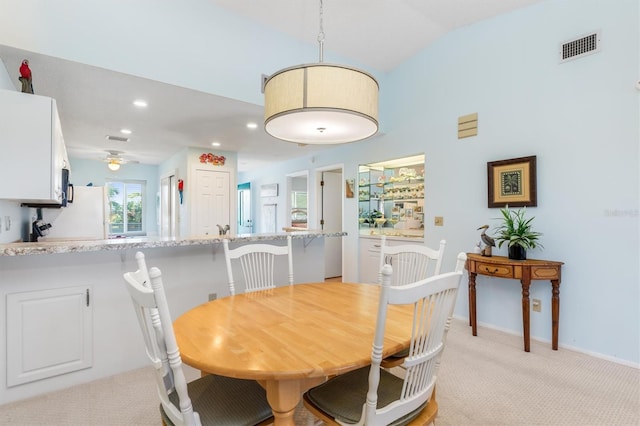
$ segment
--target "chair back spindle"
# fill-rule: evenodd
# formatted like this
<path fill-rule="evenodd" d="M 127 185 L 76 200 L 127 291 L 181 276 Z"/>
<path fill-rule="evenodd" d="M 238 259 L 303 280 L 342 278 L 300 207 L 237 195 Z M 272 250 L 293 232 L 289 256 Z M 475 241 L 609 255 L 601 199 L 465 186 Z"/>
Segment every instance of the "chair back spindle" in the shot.
<path fill-rule="evenodd" d="M 455 301 L 462 274 L 460 271 L 442 274 L 402 286 L 391 286 L 392 269 L 390 265 L 384 265 L 382 272 L 383 278 L 378 316 L 372 353 L 372 362 L 369 374 L 369 388 L 364 409 L 367 425 L 385 425 L 413 412 L 428 402 L 432 395 L 435 385 L 440 358 L 445 342 L 446 329 Z M 401 392 L 397 400 L 381 408 L 377 408 L 378 387 L 381 373 L 380 367 L 386 317 L 389 305 L 406 305 L 413 304 L 413 319 L 409 352 L 402 365 L 406 369 Z"/>
<path fill-rule="evenodd" d="M 236 294 L 236 281 L 233 274 L 232 260 L 238 260 L 244 280 L 245 286 L 245 292 L 249 292 L 268 289 L 275 288 L 274 275 L 275 277 L 275 262 L 276 256 L 287 256 L 287 266 L 288 268 L 287 279 L 289 285 L 293 284 L 293 269 L 291 236 L 289 234 L 286 246 L 280 246 L 268 244 L 250 244 L 241 246 L 234 249 L 229 249 L 229 242 L 227 239 L 223 240 L 229 290 L 231 295 Z"/>

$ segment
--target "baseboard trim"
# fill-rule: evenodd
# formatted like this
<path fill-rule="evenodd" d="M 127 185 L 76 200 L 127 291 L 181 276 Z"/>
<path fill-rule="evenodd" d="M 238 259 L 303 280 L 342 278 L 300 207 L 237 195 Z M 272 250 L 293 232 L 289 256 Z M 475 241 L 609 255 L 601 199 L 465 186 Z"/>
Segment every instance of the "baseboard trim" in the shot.
<path fill-rule="evenodd" d="M 559 348 L 565 349 L 584 354 L 590 356 L 608 361 L 640 370 L 640 363 L 636 363 L 631 361 L 596 352 L 590 351 L 574 346 L 564 344 L 558 343 Z M 514 336 L 522 337 L 522 333 L 518 333 L 511 330 L 496 326 L 492 324 L 482 322 L 478 322 L 478 326 L 480 326 Z M 551 344 L 551 340 L 542 339 L 537 337 L 531 336 L 531 339 L 542 343 Z M 454 315 L 454 318 L 461 321 L 469 322 L 469 317 L 465 317 Z"/>

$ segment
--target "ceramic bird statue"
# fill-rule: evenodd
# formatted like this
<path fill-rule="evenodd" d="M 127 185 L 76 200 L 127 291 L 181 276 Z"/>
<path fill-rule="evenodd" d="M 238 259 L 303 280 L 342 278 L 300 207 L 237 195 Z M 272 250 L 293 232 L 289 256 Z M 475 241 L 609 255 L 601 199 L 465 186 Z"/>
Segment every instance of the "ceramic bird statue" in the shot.
<path fill-rule="evenodd" d="M 33 94 L 32 74 L 29 65 L 29 61 L 26 59 L 24 59 L 19 69 L 20 75 L 19 79 L 22 84 L 22 89 L 20 90 L 24 93 L 28 93 Z"/>
<path fill-rule="evenodd" d="M 495 243 L 494 239 L 490 236 L 486 234 L 486 230 L 488 230 L 489 226 L 490 225 L 484 225 L 480 227 L 479 226 L 478 230 L 482 230 L 482 232 L 480 236 L 482 241 L 485 245 L 483 249 L 481 251 L 481 255 L 486 256 L 491 256 L 491 247 L 495 247 Z"/>

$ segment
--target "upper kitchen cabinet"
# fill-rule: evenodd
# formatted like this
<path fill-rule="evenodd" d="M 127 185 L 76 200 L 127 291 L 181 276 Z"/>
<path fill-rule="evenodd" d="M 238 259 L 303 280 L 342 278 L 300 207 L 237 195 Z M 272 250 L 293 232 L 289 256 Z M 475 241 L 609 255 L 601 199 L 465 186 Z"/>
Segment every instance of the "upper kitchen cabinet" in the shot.
<path fill-rule="evenodd" d="M 61 204 L 65 196 L 63 189 L 63 169 L 69 169 L 67 156 L 55 99 L 47 97 L 0 89 L 0 144 L 2 151 L 0 158 L 0 199 L 16 200 L 27 203 Z"/>

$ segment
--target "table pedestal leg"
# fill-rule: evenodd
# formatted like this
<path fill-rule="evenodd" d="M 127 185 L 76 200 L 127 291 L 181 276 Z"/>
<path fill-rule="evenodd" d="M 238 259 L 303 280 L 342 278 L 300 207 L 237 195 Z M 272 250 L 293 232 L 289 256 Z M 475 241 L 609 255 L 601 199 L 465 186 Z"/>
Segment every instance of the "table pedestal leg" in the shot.
<path fill-rule="evenodd" d="M 264 383 L 268 401 L 272 409 L 274 417 L 274 426 L 295 426 L 294 417 L 294 413 L 297 406 L 301 399 L 302 393 L 309 389 L 322 383 L 327 379 L 323 377 L 295 380 L 269 380 Z"/>
<path fill-rule="evenodd" d="M 523 279 L 521 283 L 522 283 L 522 307 L 523 319 L 524 341 L 524 348 L 525 352 L 530 352 L 530 315 L 529 306 L 530 302 L 529 295 L 530 281 L 527 279 Z"/>
<path fill-rule="evenodd" d="M 551 280 L 552 286 L 552 350 L 558 350 L 558 342 L 559 320 L 559 306 L 560 308 L 559 294 L 560 280 Z"/>
<path fill-rule="evenodd" d="M 468 285 L 469 299 L 469 314 L 470 324 L 472 328 L 472 335 L 477 336 L 476 308 L 476 273 L 469 273 L 469 281 Z"/>

